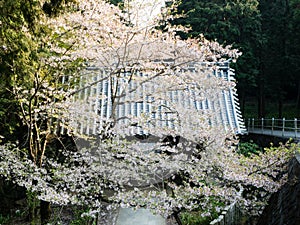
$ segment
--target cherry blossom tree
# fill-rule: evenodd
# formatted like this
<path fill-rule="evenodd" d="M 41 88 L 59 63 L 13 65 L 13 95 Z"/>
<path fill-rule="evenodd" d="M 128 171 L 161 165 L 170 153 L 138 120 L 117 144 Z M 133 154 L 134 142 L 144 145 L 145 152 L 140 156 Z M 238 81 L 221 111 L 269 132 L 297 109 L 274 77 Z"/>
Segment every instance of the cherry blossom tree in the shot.
<path fill-rule="evenodd" d="M 141 23 L 137 22 L 140 10 L 133 10 L 125 4 L 122 10 L 101 0 L 85 0 L 69 6 L 69 10 L 58 16 L 39 21 L 44 25 L 52 29 L 51 40 L 46 44 L 51 54 L 39 57 L 53 71 L 51 75 L 53 79 L 46 79 L 37 72 L 33 88 L 29 91 L 24 87 L 14 88 L 14 94 L 20 102 L 21 116 L 30 131 L 30 150 L 26 151 L 13 144 L 2 145 L 0 153 L 1 163 L 0 174 L 35 194 L 37 198 L 45 202 L 63 205 L 82 205 L 89 206 L 91 216 L 107 212 L 102 208 L 127 207 L 146 207 L 166 217 L 177 214 L 182 210 L 194 210 L 200 208 L 209 212 L 213 207 L 210 200 L 214 198 L 226 203 L 238 201 L 247 207 L 253 207 L 253 213 L 257 213 L 263 200 L 256 197 L 276 191 L 283 182 L 284 165 L 295 149 L 280 148 L 255 156 L 247 158 L 237 153 L 234 131 L 225 129 L 218 121 L 217 116 L 220 110 L 217 102 L 221 92 L 233 87 L 234 83 L 212 75 L 214 71 L 218 71 L 218 66 L 230 58 L 235 59 L 241 54 L 229 46 L 222 46 L 215 42 L 210 42 L 201 36 L 197 39 L 180 40 L 174 32 L 181 27 L 167 27 L 165 31 L 157 29 L 161 18 Z M 142 102 L 150 109 L 139 114 L 120 116 L 119 109 L 133 102 Z M 186 104 L 187 99 L 193 102 L 200 102 L 209 97 L 215 107 L 208 109 L 199 109 L 193 104 Z M 72 137 L 75 143 L 71 149 L 59 138 L 59 133 Z M 109 93 L 99 94 L 99 83 L 108 82 Z M 60 142 L 60 149 L 51 150 L 50 143 L 55 139 Z M 138 132 L 142 133 L 142 138 L 133 138 Z M 162 16 L 167 17 L 167 10 L 162 9 Z M 239 194 L 242 190 L 248 190 L 243 195 Z M 164 117 L 152 115 L 169 115 Z M 31 100 L 36 99 L 35 105 Z"/>

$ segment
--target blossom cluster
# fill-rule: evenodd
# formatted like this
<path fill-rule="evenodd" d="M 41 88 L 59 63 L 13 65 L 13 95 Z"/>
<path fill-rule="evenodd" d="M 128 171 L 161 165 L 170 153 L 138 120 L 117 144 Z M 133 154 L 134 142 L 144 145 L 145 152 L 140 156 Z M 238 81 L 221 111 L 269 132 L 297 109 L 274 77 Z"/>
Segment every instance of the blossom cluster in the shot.
<path fill-rule="evenodd" d="M 52 28 L 54 41 L 48 46 L 53 54 L 42 59 L 55 71 L 57 86 L 53 85 L 52 80 L 38 78 L 43 88 L 29 90 L 16 88 L 15 93 L 21 103 L 25 123 L 29 123 L 28 128 L 35 130 L 30 137 L 38 137 L 32 143 L 43 153 L 39 155 L 39 164 L 35 159 L 34 147 L 31 154 L 13 145 L 0 145 L 0 175 L 37 194 L 39 199 L 60 205 L 75 204 L 90 206 L 93 214 L 108 203 L 113 207 L 146 207 L 166 217 L 181 210 L 208 209 L 213 208 L 210 199 L 214 197 L 227 203 L 238 200 L 248 208 L 262 201 L 257 196 L 263 196 L 281 187 L 284 167 L 291 154 L 284 147 L 267 151 L 263 154 L 247 158 L 237 153 L 233 131 L 226 131 L 217 122 L 213 125 L 209 122 L 221 109 L 214 108 L 204 112 L 188 106 L 183 102 L 172 103 L 166 92 L 179 90 L 187 96 L 194 96 L 193 101 L 202 100 L 210 96 L 217 102 L 219 96 L 214 94 L 232 87 L 234 83 L 210 75 L 219 61 L 223 62 L 229 58 L 236 58 L 241 54 L 229 46 L 222 46 L 216 42 L 207 41 L 203 36 L 196 39 L 180 40 L 172 30 L 165 32 L 155 29 L 157 23 L 135 26 L 127 20 L 126 10 L 120 9 L 101 0 L 81 0 L 75 9 L 41 22 Z M 157 138 L 153 142 L 136 138 L 128 138 L 128 125 L 117 125 L 116 108 L 122 99 L 138 102 L 144 100 L 145 95 L 151 103 L 154 111 L 165 104 L 165 110 L 174 114 L 173 122 L 179 125 L 173 127 L 153 126 L 147 131 Z M 64 147 L 47 152 L 50 134 L 60 141 L 56 126 L 64 127 L 68 133 L 60 132 L 74 138 L 73 150 Z M 90 88 L 104 79 L 111 80 L 111 94 L 95 100 L 88 92 L 100 90 Z M 67 77 L 62 74 L 60 68 L 74 65 L 80 59 L 91 69 L 91 78 L 84 81 L 83 74 L 87 71 L 76 67 Z M 96 136 L 85 135 L 77 125 L 87 121 L 86 117 L 99 125 Z M 112 109 L 107 118 L 102 117 L 95 103 L 109 98 L 112 103 Z M 131 124 L 142 126 L 153 121 L 150 115 L 143 114 L 138 117 L 130 116 Z M 34 105 L 35 111 L 28 113 L 32 108 L 32 95 L 42 103 Z M 104 77 L 94 75 L 100 71 L 96 68 L 103 68 Z M 241 186 L 245 190 L 249 191 L 249 195 L 240 195 Z M 163 140 L 170 136 L 175 139 L 180 136 L 180 141 Z M 42 122 L 38 127 L 39 121 L 47 121 L 51 125 L 47 126 Z M 141 97 L 139 90 L 144 89 L 145 94 Z M 211 67 L 200 62 L 211 62 Z M 143 77 L 139 76 L 141 72 L 148 75 Z M 44 143 L 42 148 L 38 145 Z"/>

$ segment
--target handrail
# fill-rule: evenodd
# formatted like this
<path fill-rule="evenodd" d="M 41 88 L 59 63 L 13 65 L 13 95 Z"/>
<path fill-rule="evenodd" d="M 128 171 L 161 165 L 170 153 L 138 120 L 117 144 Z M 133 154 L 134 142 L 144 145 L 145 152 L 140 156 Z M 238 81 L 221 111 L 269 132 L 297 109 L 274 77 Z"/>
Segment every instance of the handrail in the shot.
<path fill-rule="evenodd" d="M 242 217 L 242 213 L 237 203 L 238 202 L 233 202 L 232 204 L 226 207 L 225 207 L 220 216 L 216 219 L 212 221 L 211 221 L 209 225 L 225 225 L 238 224 L 240 221 Z"/>
<path fill-rule="evenodd" d="M 269 118 L 264 118 L 258 119 L 252 118 L 248 118 L 247 126 L 248 130 L 250 133 L 255 131 L 257 133 L 262 133 L 260 134 L 268 133 L 273 136 L 278 136 L 278 131 L 280 132 L 281 136 L 289 136 L 293 137 L 298 138 L 300 137 L 300 119 L 295 118 L 293 119 L 289 119 L 281 118 L 283 119 Z"/>
<path fill-rule="evenodd" d="M 209 225 L 226 225 L 239 224 L 240 221 L 242 217 L 242 211 L 241 211 L 239 206 L 237 200 L 236 200 L 230 204 L 231 205 L 225 207 L 221 214 L 218 218 L 212 221 L 211 221 Z M 240 189 L 238 193 L 237 192 L 237 197 L 241 197 L 242 193 L 243 194 L 244 189 L 240 184 Z"/>

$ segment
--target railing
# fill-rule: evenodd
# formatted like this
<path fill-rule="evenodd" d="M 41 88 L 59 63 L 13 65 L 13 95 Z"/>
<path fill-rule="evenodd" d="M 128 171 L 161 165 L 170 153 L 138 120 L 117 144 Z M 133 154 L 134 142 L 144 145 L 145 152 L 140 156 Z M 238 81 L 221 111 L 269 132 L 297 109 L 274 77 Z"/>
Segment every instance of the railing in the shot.
<path fill-rule="evenodd" d="M 211 222 L 210 221 L 210 225 L 233 225 L 240 224 L 240 221 L 242 217 L 242 214 L 236 202 L 235 202 L 228 206 L 224 209 L 219 217 Z"/>
<path fill-rule="evenodd" d="M 251 133 L 257 133 L 266 134 L 274 136 L 290 137 L 295 138 L 300 138 L 300 120 L 296 118 L 291 120 L 283 118 L 284 119 L 274 119 L 276 118 L 267 119 L 263 118 L 259 119 L 249 118 L 247 124 L 248 132 Z"/>
<path fill-rule="evenodd" d="M 217 219 L 211 221 L 209 225 L 239 225 L 242 223 L 240 223 L 243 216 L 243 215 L 236 200 L 229 205 L 225 207 Z M 242 193 L 243 194 L 244 189 L 240 184 L 240 189 L 238 193 L 237 192 L 237 197 L 241 197 Z"/>

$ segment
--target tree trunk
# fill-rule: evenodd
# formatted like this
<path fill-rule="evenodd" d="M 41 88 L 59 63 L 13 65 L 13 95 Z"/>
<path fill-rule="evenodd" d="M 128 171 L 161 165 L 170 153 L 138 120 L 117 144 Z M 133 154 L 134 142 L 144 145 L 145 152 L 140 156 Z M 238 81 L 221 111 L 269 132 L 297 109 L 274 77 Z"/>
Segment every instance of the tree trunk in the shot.
<path fill-rule="evenodd" d="M 260 73 L 259 71 L 258 77 L 256 83 L 257 81 L 258 93 L 257 97 L 258 99 L 258 118 L 263 118 L 265 115 L 265 78 L 265 70 L 264 65 L 262 62 L 262 56 L 260 56 L 260 64 L 259 69 L 260 67 Z"/>
<path fill-rule="evenodd" d="M 45 201 L 41 200 L 40 203 L 40 208 L 41 224 L 43 225 L 47 224 L 49 222 L 51 215 L 51 211 L 50 202 Z"/>
<path fill-rule="evenodd" d="M 38 201 L 35 194 L 29 191 L 27 191 L 26 196 L 28 208 L 28 221 L 30 221 L 30 224 L 33 225 L 39 225 L 40 223 L 38 215 L 38 210 L 39 206 Z"/>
<path fill-rule="evenodd" d="M 282 97 L 279 97 L 278 100 L 278 118 L 283 118 L 283 102 Z"/>
<path fill-rule="evenodd" d="M 300 78 L 298 84 L 297 96 L 296 101 L 297 113 L 300 113 Z"/>
<path fill-rule="evenodd" d="M 258 118 L 264 118 L 265 116 L 265 103 L 264 86 L 263 81 L 260 81 L 259 87 L 258 104 Z"/>
<path fill-rule="evenodd" d="M 173 215 L 178 225 L 183 225 L 180 219 L 179 214 L 178 212 L 174 213 Z"/>

